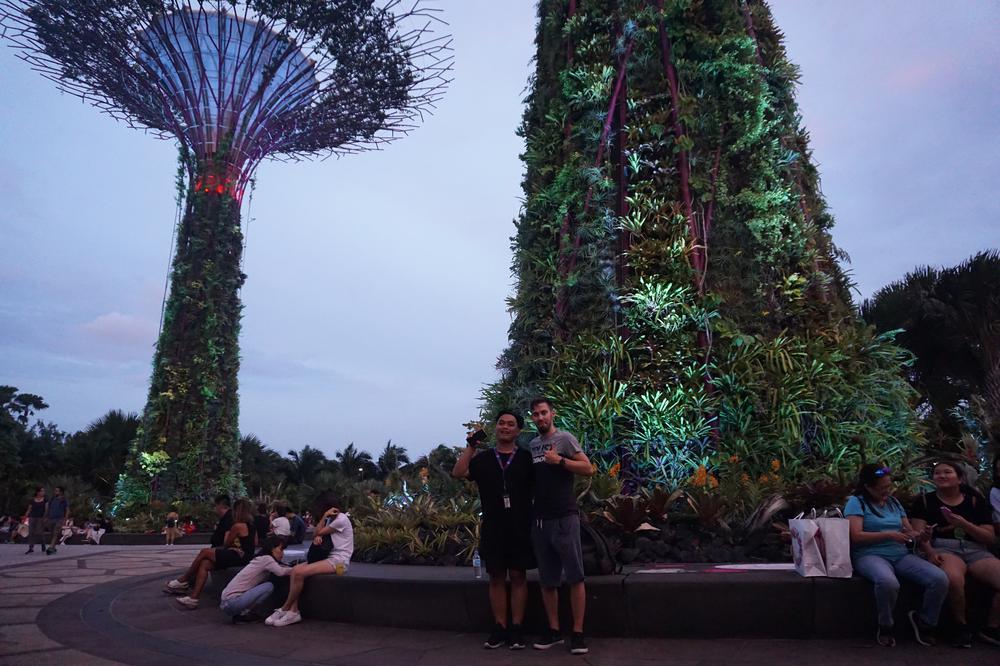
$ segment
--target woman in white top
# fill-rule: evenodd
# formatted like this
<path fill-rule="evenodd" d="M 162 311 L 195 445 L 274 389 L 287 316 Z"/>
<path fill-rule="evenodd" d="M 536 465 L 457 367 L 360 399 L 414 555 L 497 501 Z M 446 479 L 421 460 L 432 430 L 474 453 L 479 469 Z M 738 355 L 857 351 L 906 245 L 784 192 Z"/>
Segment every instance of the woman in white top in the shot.
<path fill-rule="evenodd" d="M 324 537 L 329 537 L 332 546 L 326 558 L 321 560 L 306 564 L 299 564 L 292 569 L 289 593 L 284 605 L 267 618 L 265 624 L 273 626 L 284 626 L 300 622 L 302 618 L 298 606 L 298 601 L 304 586 L 305 579 L 313 575 L 342 574 L 349 564 L 353 551 L 353 528 L 348 516 L 337 508 L 336 502 L 331 499 L 330 503 L 336 504 L 322 513 L 314 533 L 313 544 L 319 548 L 324 544 Z"/>
<path fill-rule="evenodd" d="M 221 595 L 220 609 L 232 618 L 233 623 L 259 621 L 260 618 L 253 617 L 250 612 L 253 608 L 267 599 L 273 591 L 274 587 L 267 579 L 269 575 L 288 576 L 292 568 L 282 563 L 285 542 L 282 536 L 270 536 L 264 542 L 256 557 L 249 562 L 230 582 L 223 591 Z"/>

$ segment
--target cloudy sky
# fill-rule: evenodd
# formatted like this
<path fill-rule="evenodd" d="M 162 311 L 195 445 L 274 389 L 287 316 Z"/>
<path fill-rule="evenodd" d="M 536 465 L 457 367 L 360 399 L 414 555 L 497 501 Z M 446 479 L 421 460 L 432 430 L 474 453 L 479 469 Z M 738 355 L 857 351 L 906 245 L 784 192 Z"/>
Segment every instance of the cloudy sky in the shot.
<path fill-rule="evenodd" d="M 316 163 L 262 165 L 248 235 L 241 377 L 241 427 L 281 452 L 311 444 L 331 454 L 351 442 L 373 452 L 390 439 L 416 453 L 461 440 L 463 423 L 476 415 L 479 388 L 495 378 L 494 361 L 505 345 L 509 317 L 503 303 L 511 288 L 509 240 L 520 204 L 519 123 L 533 49 L 534 0 L 437 0 L 455 38 L 455 80 L 437 112 L 419 131 L 382 152 Z M 771 0 L 791 57 L 803 69 L 799 101 L 836 223 L 834 240 L 850 254 L 860 298 L 920 264 L 951 265 L 979 250 L 1000 245 L 1000 39 L 1000 2 L 981 0 L 942 3 L 937 0 Z M 67 430 L 80 429 L 109 409 L 142 410 L 171 246 L 176 159 L 173 145 L 128 129 L 64 94 L 0 46 L 0 382 L 42 395 L 52 407 L 42 415 Z"/>

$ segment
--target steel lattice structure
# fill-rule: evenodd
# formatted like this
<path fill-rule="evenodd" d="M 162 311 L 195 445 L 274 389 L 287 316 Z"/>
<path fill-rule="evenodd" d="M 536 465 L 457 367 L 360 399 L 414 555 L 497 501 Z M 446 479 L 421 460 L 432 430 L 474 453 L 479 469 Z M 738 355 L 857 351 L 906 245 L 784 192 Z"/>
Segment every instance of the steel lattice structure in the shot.
<path fill-rule="evenodd" d="M 203 498 L 212 493 L 240 489 L 237 386 L 242 244 L 239 204 L 258 164 L 265 158 L 291 160 L 347 154 L 380 147 L 414 129 L 443 94 L 451 68 L 450 37 L 436 35 L 437 11 L 420 3 L 404 6 L 398 0 L 37 0 L 0 0 L 0 33 L 30 66 L 68 92 L 135 128 L 178 141 L 188 180 L 184 214 L 179 224 L 163 324 L 156 350 L 149 396 L 128 469 L 119 482 L 118 501 L 125 505 L 158 497 Z"/>

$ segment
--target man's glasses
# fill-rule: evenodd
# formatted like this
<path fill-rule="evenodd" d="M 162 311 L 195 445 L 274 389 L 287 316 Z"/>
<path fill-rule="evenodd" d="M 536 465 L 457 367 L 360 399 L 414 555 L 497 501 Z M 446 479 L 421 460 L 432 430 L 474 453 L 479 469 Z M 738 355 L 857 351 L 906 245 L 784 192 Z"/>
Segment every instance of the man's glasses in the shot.
<path fill-rule="evenodd" d="M 892 470 L 888 467 L 882 467 L 874 470 L 874 476 L 877 478 L 881 478 L 885 476 L 890 475 Z"/>

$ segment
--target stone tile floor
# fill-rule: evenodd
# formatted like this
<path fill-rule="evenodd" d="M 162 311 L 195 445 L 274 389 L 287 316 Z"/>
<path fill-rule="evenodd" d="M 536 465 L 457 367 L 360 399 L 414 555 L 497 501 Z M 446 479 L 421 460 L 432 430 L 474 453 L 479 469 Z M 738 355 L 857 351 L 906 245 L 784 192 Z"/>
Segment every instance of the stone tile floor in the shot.
<path fill-rule="evenodd" d="M 813 664 L 859 666 L 864 664 L 981 666 L 1000 664 L 1000 649 L 982 646 L 962 652 L 946 646 L 928 649 L 902 639 L 897 649 L 883 649 L 866 640 L 703 640 L 593 639 L 586 657 L 573 657 L 563 650 L 486 651 L 481 646 L 482 636 L 454 632 L 406 630 L 310 621 L 284 628 L 229 624 L 207 596 L 199 610 L 185 611 L 160 590 L 163 583 L 189 563 L 198 546 L 65 546 L 56 555 L 24 555 L 24 546 L 0 544 L 0 661 L 3 665 L 53 663 L 62 665 L 131 664 L 154 666 L 178 663 L 251 666 L 259 664 L 445 664 L 455 666 L 475 661 L 482 665 L 523 663 L 566 664 L 675 664 L 679 666 L 726 664 Z"/>

